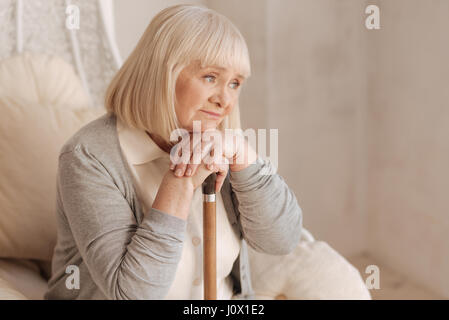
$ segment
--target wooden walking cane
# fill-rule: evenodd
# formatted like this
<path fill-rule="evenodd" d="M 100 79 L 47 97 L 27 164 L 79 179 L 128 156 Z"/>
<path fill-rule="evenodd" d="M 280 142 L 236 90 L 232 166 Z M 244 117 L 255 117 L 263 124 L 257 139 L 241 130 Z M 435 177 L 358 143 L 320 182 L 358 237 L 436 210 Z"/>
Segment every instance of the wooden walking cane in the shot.
<path fill-rule="evenodd" d="M 204 286 L 204 300 L 217 300 L 216 267 L 216 199 L 215 191 L 216 173 L 213 173 L 207 177 L 203 183 L 202 187 L 203 193 L 203 264 Z"/>

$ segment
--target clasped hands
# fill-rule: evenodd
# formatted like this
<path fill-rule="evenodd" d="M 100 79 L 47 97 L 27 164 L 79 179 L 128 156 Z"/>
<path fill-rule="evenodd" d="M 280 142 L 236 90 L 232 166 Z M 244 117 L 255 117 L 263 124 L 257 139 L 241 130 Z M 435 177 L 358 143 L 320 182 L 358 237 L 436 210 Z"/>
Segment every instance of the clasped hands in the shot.
<path fill-rule="evenodd" d="M 248 166 L 248 153 L 249 145 L 243 135 L 227 132 L 224 135 L 220 130 L 215 129 L 202 132 L 188 133 L 181 134 L 182 140 L 172 147 L 170 154 L 170 169 L 177 178 L 190 178 L 194 188 L 195 189 L 200 186 L 208 176 L 214 172 L 216 173 L 216 184 L 215 188 L 216 192 L 220 191 L 229 170 L 234 171 L 240 171 Z M 251 154 L 256 154 L 251 149 Z"/>

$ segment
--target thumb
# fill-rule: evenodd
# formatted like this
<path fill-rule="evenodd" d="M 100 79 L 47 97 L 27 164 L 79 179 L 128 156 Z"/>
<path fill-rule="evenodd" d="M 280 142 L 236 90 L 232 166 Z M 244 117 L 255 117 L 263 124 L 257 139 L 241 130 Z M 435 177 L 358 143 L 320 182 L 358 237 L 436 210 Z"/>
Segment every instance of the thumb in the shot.
<path fill-rule="evenodd" d="M 220 165 L 219 167 L 218 165 L 218 169 L 216 173 L 216 180 L 215 191 L 217 192 L 221 191 L 221 189 L 224 183 L 225 179 L 227 175 L 228 170 L 228 166 L 224 165 Z"/>

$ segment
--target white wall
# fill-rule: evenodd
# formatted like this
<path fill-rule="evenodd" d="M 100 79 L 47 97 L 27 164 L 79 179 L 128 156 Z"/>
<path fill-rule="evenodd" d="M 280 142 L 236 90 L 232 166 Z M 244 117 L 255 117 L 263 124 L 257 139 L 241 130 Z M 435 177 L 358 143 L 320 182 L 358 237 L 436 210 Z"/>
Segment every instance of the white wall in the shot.
<path fill-rule="evenodd" d="M 365 92 L 366 85 L 364 47 L 362 23 L 363 2 L 325 0 L 327 1 L 268 0 L 269 60 L 268 83 L 269 101 L 268 126 L 280 129 L 280 172 L 295 192 L 304 211 L 304 224 L 319 239 L 326 241 L 341 253 L 347 256 L 363 251 L 366 246 L 365 228 L 366 214 L 363 205 L 363 127 L 360 121 L 367 104 Z"/>
<path fill-rule="evenodd" d="M 382 28 L 377 32 L 366 32 L 369 57 L 368 74 L 370 78 L 368 95 L 370 103 L 368 111 L 367 134 L 368 209 L 369 225 L 369 251 L 381 261 L 444 296 L 449 298 L 449 196 L 449 109 L 448 105 L 449 97 L 449 43 L 448 39 L 449 21 L 449 1 L 443 0 L 424 1 L 414 0 L 380 1 Z"/>
<path fill-rule="evenodd" d="M 123 60 L 126 59 L 134 48 L 144 31 L 149 24 L 153 16 L 166 7 L 178 4 L 186 3 L 186 1 L 172 0 L 114 0 L 114 4 L 116 24 L 116 36 L 118 44 Z M 191 0 L 187 3 L 196 4 L 203 4 L 205 0 Z"/>

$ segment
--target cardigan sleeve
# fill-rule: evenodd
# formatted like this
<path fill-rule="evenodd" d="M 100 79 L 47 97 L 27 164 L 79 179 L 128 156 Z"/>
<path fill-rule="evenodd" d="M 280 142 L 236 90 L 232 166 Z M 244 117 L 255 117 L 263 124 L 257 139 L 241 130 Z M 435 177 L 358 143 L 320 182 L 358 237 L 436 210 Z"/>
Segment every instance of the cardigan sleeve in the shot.
<path fill-rule="evenodd" d="M 62 230 L 72 235 L 83 260 L 86 265 L 93 280 L 108 299 L 163 299 L 167 294 L 174 279 L 177 267 L 181 257 L 186 226 L 186 221 L 152 208 L 146 214 L 139 225 L 128 202 L 113 180 L 107 169 L 89 152 L 80 148 L 75 149 L 60 155 L 57 180 L 58 200 L 68 223 L 68 230 Z"/>
<path fill-rule="evenodd" d="M 299 242 L 302 225 L 302 211 L 293 192 L 289 188 L 281 176 L 274 172 L 272 164 L 258 157 L 256 161 L 248 167 L 238 172 L 230 172 L 230 182 L 232 187 L 234 204 L 243 235 L 248 244 L 257 251 L 264 253 L 275 255 L 282 255 L 290 253 L 296 246 Z"/>

